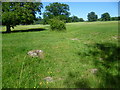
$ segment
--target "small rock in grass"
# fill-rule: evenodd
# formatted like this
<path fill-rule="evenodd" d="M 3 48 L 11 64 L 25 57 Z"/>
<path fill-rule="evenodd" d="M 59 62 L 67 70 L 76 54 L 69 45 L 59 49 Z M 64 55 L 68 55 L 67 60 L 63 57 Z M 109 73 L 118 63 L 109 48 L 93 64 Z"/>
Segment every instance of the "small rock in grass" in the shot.
<path fill-rule="evenodd" d="M 90 70 L 92 74 L 93 72 L 93 74 L 97 73 L 98 69 L 94 68 L 96 69 L 92 69 Z"/>
<path fill-rule="evenodd" d="M 120 37 L 120 36 L 116 36 L 118 35 L 111 37 L 116 40 L 118 40 Z"/>
<path fill-rule="evenodd" d="M 48 82 L 52 82 L 53 80 L 53 78 L 51 77 L 45 77 L 44 80 L 46 80 Z"/>
<path fill-rule="evenodd" d="M 77 38 L 73 38 L 70 40 L 80 40 Z"/>
<path fill-rule="evenodd" d="M 100 61 L 103 61 L 103 58 L 99 58 Z"/>
<path fill-rule="evenodd" d="M 32 50 L 27 53 L 29 56 L 36 57 L 40 57 L 42 60 L 44 58 L 44 54 L 42 50 Z"/>

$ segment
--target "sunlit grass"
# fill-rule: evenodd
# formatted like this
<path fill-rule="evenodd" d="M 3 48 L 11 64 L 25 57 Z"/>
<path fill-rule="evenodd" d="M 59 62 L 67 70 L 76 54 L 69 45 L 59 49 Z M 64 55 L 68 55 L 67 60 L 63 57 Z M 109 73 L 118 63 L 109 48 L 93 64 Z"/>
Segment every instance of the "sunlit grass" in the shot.
<path fill-rule="evenodd" d="M 117 46 L 118 38 L 117 40 L 118 30 L 118 23 L 116 22 L 81 22 L 79 23 L 72 23 L 66 24 L 67 28 L 67 32 L 55 32 L 49 31 L 49 26 L 39 25 L 26 25 L 22 26 L 22 25 L 15 27 L 15 30 L 23 30 L 31 28 L 44 28 L 47 30 L 36 32 L 23 32 L 7 34 L 3 34 L 2 37 L 3 42 L 2 53 L 3 72 L 2 76 L 3 78 L 2 82 L 4 88 L 59 88 L 82 88 L 86 87 L 97 88 L 102 88 L 107 87 L 109 88 L 114 87 L 118 87 L 119 81 L 117 81 L 118 73 L 117 68 L 116 70 L 117 64 L 117 60 L 115 57 L 117 56 L 117 52 L 116 50 L 120 48 Z M 45 58 L 43 59 L 36 58 L 32 58 L 27 55 L 27 52 L 31 50 L 35 50 L 38 49 L 43 50 L 45 54 Z M 43 79 L 46 77 L 51 77 L 53 78 L 53 82 L 48 82 Z M 95 74 L 91 73 L 91 69 L 95 68 L 99 71 Z M 110 64 L 109 68 L 107 68 L 106 64 Z M 112 59 L 112 63 L 108 61 Z M 103 48 L 105 49 L 100 49 Z M 107 78 L 106 76 L 107 73 Z"/>
<path fill-rule="evenodd" d="M 12 31 L 17 30 L 21 30 L 34 29 L 41 28 L 45 28 L 45 26 L 47 27 L 49 25 L 19 25 L 18 25 L 14 27 L 14 30 L 11 26 L 11 29 Z M 1 27 L 0 31 L 6 31 L 6 26 L 2 26 L 2 29 Z"/>

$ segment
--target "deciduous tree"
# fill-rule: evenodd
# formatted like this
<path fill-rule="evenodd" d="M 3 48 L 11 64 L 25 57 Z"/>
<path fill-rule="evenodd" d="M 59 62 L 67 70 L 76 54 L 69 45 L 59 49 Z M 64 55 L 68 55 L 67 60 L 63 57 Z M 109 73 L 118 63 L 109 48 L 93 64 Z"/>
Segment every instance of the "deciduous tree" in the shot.
<path fill-rule="evenodd" d="M 84 19 L 83 18 L 79 18 L 80 23 L 81 22 L 84 22 Z"/>
<path fill-rule="evenodd" d="M 88 12 L 87 18 L 88 16 L 88 21 L 92 22 L 93 21 L 97 21 L 98 17 L 95 13 L 96 12 L 90 12 L 89 14 Z"/>
<path fill-rule="evenodd" d="M 108 13 L 103 13 L 101 16 L 101 20 L 104 21 L 110 21 L 110 14 Z"/>
<path fill-rule="evenodd" d="M 79 22 L 79 18 L 76 16 L 72 16 L 72 22 Z"/>
<path fill-rule="evenodd" d="M 37 11 L 40 15 L 41 13 L 42 3 L 30 2 L 3 2 L 2 5 L 2 25 L 5 25 L 6 26 L 6 30 L 7 32 L 11 32 L 11 27 L 14 28 L 14 26 L 21 24 L 30 24 L 34 22 L 35 19 L 36 21 L 36 19 L 35 15 Z"/>
<path fill-rule="evenodd" d="M 49 23 L 47 22 L 50 18 L 51 20 L 53 17 L 60 16 L 58 17 L 62 20 L 66 20 L 67 23 L 67 18 L 68 18 L 70 14 L 69 11 L 69 5 L 61 3 L 55 2 L 56 3 L 52 3 L 45 7 L 46 10 L 45 11 L 43 15 L 44 21 L 45 23 Z"/>

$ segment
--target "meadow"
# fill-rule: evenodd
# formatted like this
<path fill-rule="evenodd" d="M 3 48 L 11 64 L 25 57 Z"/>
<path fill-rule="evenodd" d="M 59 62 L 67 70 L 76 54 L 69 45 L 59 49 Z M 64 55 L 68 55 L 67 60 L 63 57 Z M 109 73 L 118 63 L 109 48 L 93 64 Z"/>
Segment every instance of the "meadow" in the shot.
<path fill-rule="evenodd" d="M 118 22 L 116 21 L 108 21 L 104 22 L 86 22 L 68 23 L 66 24 L 67 30 L 63 32 L 50 31 L 49 29 L 49 25 L 19 25 L 12 29 L 13 33 L 3 33 L 2 36 L 2 87 L 5 88 L 120 88 L 120 84 L 119 86 L 120 81 L 117 79 L 120 77 L 119 73 L 118 73 L 120 69 L 120 65 L 118 65 L 120 57 L 119 58 L 118 52 L 120 48 L 118 45 Z M 33 58 L 27 55 L 27 52 L 31 50 L 38 50 L 43 50 L 45 55 L 44 59 L 41 59 L 37 57 Z M 51 77 L 52 81 L 51 82 L 45 81 L 47 80 L 43 79 L 47 77 Z M 5 27 L 3 27 L 2 31 L 5 31 Z M 25 32 L 21 32 L 23 31 L 25 30 Z M 37 30 L 40 29 L 41 31 Z"/>

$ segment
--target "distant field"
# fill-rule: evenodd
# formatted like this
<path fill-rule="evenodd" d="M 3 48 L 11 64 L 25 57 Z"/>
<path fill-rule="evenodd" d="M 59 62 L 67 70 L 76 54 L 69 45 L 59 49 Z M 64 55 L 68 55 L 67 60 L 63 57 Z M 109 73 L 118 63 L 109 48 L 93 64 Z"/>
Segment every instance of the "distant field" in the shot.
<path fill-rule="evenodd" d="M 3 67 L 2 74 L 2 84 L 3 88 L 113 88 L 120 87 L 119 83 L 120 83 L 119 77 L 118 70 L 120 70 L 120 66 L 118 64 L 120 61 L 117 60 L 120 59 L 120 58 L 118 54 L 118 50 L 120 50 L 120 48 L 118 45 L 118 22 L 116 21 L 113 21 L 109 22 L 86 22 L 70 23 L 66 24 L 67 28 L 67 32 L 53 32 L 49 30 L 49 26 L 47 25 L 21 25 L 17 26 L 14 30 L 12 28 L 12 31 L 17 30 L 24 30 L 42 28 L 46 29 L 46 30 L 34 32 L 19 32 L 7 34 L 2 34 L 2 69 Z M 37 58 L 33 58 L 27 55 L 27 52 L 31 50 L 37 50 L 35 49 L 39 49 L 44 51 L 45 57 L 44 59 Z M 43 79 L 47 77 L 51 77 L 53 79 L 51 82 L 47 82 Z M 5 27 L 3 27 L 1 31 L 5 31 Z"/>

